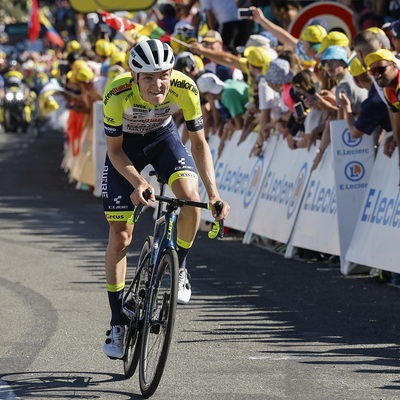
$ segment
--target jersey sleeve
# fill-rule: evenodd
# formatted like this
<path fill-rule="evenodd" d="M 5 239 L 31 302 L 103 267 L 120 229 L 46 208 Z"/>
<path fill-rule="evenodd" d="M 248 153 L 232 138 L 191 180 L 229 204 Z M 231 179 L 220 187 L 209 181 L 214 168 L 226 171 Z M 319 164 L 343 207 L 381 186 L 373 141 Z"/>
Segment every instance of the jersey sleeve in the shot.
<path fill-rule="evenodd" d="M 103 97 L 104 126 L 106 136 L 117 137 L 123 135 L 123 116 L 124 108 L 123 101 L 124 97 L 122 93 L 132 90 L 129 77 L 124 74 L 124 78 L 119 77 L 111 81 L 106 87 Z"/>
<path fill-rule="evenodd" d="M 199 91 L 194 81 L 182 73 L 174 71 L 171 82 L 171 88 L 178 93 L 177 102 L 182 111 L 188 130 L 194 132 L 203 129 L 203 119 Z"/>

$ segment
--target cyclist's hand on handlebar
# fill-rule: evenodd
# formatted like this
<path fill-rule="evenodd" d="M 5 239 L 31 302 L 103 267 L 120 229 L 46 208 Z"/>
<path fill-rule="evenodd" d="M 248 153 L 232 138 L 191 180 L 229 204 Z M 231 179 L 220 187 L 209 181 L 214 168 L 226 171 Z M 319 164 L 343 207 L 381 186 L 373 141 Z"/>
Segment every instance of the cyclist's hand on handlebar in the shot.
<path fill-rule="evenodd" d="M 134 191 L 130 196 L 132 203 L 136 206 L 140 204 L 140 203 L 144 205 L 148 205 L 148 200 L 153 201 L 155 201 L 154 193 L 155 193 L 154 189 L 149 183 L 145 182 L 143 182 L 136 187 Z"/>
<path fill-rule="evenodd" d="M 223 238 L 224 234 L 224 224 L 223 222 L 228 213 L 230 208 L 229 205 L 221 200 L 217 200 L 215 201 L 210 201 L 209 206 L 211 210 L 212 214 L 215 219 L 214 223 L 213 223 L 211 231 L 208 233 L 208 237 L 212 239 L 217 238 Z"/>
<path fill-rule="evenodd" d="M 230 205 L 222 200 L 217 200 L 215 201 L 210 201 L 211 211 L 213 216 L 217 221 L 224 220 L 227 216 L 230 210 Z"/>

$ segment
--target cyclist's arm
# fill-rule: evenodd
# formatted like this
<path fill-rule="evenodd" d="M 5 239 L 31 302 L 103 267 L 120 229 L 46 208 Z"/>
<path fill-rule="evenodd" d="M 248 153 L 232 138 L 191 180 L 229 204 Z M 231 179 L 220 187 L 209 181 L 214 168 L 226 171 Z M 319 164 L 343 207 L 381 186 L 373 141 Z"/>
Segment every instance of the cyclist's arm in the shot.
<path fill-rule="evenodd" d="M 213 162 L 210 150 L 204 134 L 204 130 L 200 130 L 195 132 L 189 130 L 189 135 L 191 142 L 191 151 L 199 173 L 208 195 L 210 203 L 212 204 L 221 199 L 219 195 L 216 183 Z M 225 219 L 229 211 L 229 205 L 223 202 L 224 205 L 221 213 L 218 219 Z"/>

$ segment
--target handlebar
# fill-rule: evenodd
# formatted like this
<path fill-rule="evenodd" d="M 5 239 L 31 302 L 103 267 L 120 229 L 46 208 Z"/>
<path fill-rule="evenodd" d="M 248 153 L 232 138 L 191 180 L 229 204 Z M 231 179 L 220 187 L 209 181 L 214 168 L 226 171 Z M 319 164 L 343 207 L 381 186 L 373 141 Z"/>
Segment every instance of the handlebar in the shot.
<path fill-rule="evenodd" d="M 159 195 L 155 195 L 156 201 L 163 202 L 171 205 L 176 208 L 185 206 L 189 206 L 201 208 L 206 209 L 211 209 L 208 203 L 194 201 L 168 197 Z M 208 232 L 208 237 L 212 239 L 217 238 L 223 238 L 224 230 L 224 225 L 222 220 L 218 221 L 214 221 L 210 232 Z M 139 218 L 142 211 L 145 205 L 141 203 L 135 207 L 132 216 L 129 218 L 128 223 L 135 224 Z M 215 206 L 218 216 L 222 211 L 223 205 L 221 201 L 216 201 Z M 143 197 L 148 201 L 151 195 L 151 190 L 147 190 L 143 193 Z"/>

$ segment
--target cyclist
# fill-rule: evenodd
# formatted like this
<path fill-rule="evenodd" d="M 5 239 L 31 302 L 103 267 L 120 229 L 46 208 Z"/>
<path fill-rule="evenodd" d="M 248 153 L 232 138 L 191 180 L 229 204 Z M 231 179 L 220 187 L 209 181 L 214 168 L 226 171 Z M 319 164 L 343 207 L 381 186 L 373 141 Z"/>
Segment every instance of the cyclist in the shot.
<path fill-rule="evenodd" d="M 130 72 L 117 76 L 107 86 L 103 96 L 104 114 L 104 123 L 107 145 L 107 155 L 104 168 L 102 190 L 103 204 L 106 217 L 109 223 L 109 238 L 105 260 L 108 297 L 111 311 L 111 323 L 103 349 L 110 358 L 123 358 L 124 320 L 121 310 L 126 268 L 126 252 L 132 238 L 133 226 L 127 222 L 132 213 L 134 206 L 140 203 L 149 204 L 142 194 L 147 190 L 151 190 L 150 200 L 154 201 L 154 189 L 140 173 L 146 165 L 151 164 L 160 176 L 167 181 L 173 192 L 179 198 L 199 201 L 197 170 L 207 191 L 213 215 L 219 219 L 224 219 L 229 211 L 229 205 L 224 202 L 221 214 L 217 217 L 215 204 L 220 198 L 216 185 L 214 169 L 210 151 L 204 134 L 199 93 L 195 83 L 188 77 L 179 71 L 173 70 L 174 54 L 170 46 L 158 40 L 150 39 L 141 42 L 130 50 L 129 59 Z M 179 279 L 178 302 L 185 304 L 190 300 L 191 292 L 188 274 L 185 265 L 185 259 L 194 239 L 200 220 L 200 210 L 192 207 L 182 207 L 178 220 L 177 243 L 179 266 Z M 191 141 L 192 156 L 182 143 L 172 116 L 176 111 L 182 110 Z"/>

